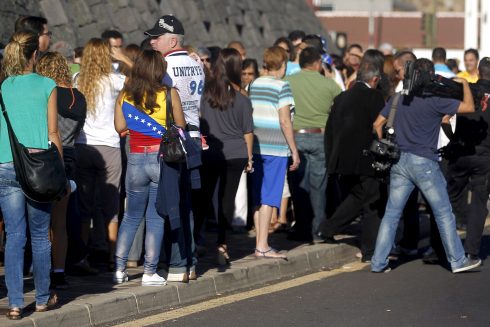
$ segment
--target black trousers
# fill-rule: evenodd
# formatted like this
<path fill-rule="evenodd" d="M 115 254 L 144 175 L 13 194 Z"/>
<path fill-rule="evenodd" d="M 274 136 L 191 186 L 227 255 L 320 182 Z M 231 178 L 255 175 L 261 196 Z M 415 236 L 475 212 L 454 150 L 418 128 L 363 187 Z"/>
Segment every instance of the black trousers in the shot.
<path fill-rule="evenodd" d="M 375 245 L 380 222 L 385 209 L 387 198 L 386 185 L 382 184 L 375 177 L 355 175 L 344 175 L 339 177 L 339 182 L 342 189 L 347 194 L 345 198 L 337 208 L 332 216 L 323 223 L 320 229 L 326 237 L 332 237 L 352 222 L 359 216 L 362 215 L 361 251 L 364 259 L 370 259 L 374 252 Z"/>
<path fill-rule="evenodd" d="M 479 255 L 480 247 L 485 222 L 488 212 L 487 207 L 487 203 L 489 196 L 488 181 L 488 177 L 490 170 L 490 156 L 480 156 L 474 155 L 461 157 L 449 164 L 447 177 L 448 185 L 448 192 L 453 208 L 455 215 L 461 219 L 467 221 L 467 229 L 466 238 L 464 246 L 466 254 Z"/>
<path fill-rule="evenodd" d="M 210 161 L 205 162 L 201 168 L 201 190 L 197 192 L 198 196 L 193 196 L 194 206 L 195 223 L 194 230 L 196 240 L 203 225 L 205 217 L 211 204 L 214 191 L 219 179 L 218 200 L 218 244 L 226 244 L 226 230 L 233 218 L 235 206 L 235 199 L 242 171 L 244 170 L 248 160 L 247 158 Z"/>

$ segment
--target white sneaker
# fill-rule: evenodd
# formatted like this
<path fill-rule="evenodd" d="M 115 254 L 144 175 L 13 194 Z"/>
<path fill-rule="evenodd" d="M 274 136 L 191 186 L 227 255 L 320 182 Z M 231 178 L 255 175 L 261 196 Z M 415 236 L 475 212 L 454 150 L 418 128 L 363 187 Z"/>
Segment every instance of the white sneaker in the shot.
<path fill-rule="evenodd" d="M 191 267 L 189 271 L 188 278 L 190 280 L 197 280 L 197 274 L 195 269 L 195 265 L 194 267 Z"/>
<path fill-rule="evenodd" d="M 170 282 L 177 282 L 188 283 L 189 281 L 189 277 L 187 272 L 183 272 L 185 273 L 169 273 L 167 277 L 167 281 Z"/>
<path fill-rule="evenodd" d="M 162 277 L 160 276 L 156 273 L 152 274 L 154 275 L 143 274 L 142 281 L 142 286 L 162 286 L 166 285 L 166 280 Z"/>
<path fill-rule="evenodd" d="M 482 261 L 478 258 L 474 259 L 467 259 L 465 263 L 462 267 L 458 268 L 452 270 L 453 273 L 458 273 L 470 270 L 476 268 L 480 266 Z"/>
<path fill-rule="evenodd" d="M 115 271 L 114 275 L 113 276 L 113 282 L 117 284 L 120 284 L 128 281 L 128 276 L 126 271 Z"/>

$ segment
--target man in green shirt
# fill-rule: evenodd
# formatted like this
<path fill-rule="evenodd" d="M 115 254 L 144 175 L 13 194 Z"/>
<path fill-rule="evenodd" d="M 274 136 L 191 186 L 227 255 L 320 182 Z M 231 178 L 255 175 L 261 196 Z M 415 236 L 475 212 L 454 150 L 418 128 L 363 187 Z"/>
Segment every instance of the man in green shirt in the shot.
<path fill-rule="evenodd" d="M 324 127 L 327 122 L 333 100 L 342 91 L 333 79 L 321 75 L 322 65 L 320 52 L 315 47 L 308 47 L 301 52 L 299 60 L 301 71 L 285 78 L 290 84 L 295 102 L 295 113 L 293 125 L 296 142 L 301 159 L 301 163 L 297 171 L 292 172 L 290 178 L 292 197 L 294 203 L 296 223 L 294 233 L 290 235 L 293 239 L 312 240 L 317 243 L 326 241 L 319 232 L 319 226 L 326 218 L 326 195 L 327 177 L 324 148 Z"/>

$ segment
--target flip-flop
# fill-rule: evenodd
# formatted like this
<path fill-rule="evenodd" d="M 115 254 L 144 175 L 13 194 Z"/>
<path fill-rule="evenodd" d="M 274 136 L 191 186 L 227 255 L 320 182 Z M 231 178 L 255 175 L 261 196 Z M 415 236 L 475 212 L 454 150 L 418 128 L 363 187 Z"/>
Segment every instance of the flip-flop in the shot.
<path fill-rule="evenodd" d="M 50 295 L 50 296 L 47 303 L 45 304 L 40 305 L 36 305 L 35 312 L 45 312 L 49 310 L 53 309 L 59 306 L 58 299 L 57 295 L 54 293 Z"/>
<path fill-rule="evenodd" d="M 9 320 L 20 320 L 22 317 L 22 309 L 21 309 L 17 307 L 13 307 L 15 308 L 11 308 L 7 311 L 6 316 Z"/>
<path fill-rule="evenodd" d="M 269 255 L 269 253 L 278 253 L 278 251 L 270 247 L 268 250 L 264 251 L 258 250 L 260 249 L 255 248 L 255 252 L 257 253 L 258 251 L 259 255 L 255 254 L 256 258 L 273 259 L 282 259 L 286 261 L 288 261 L 287 257 L 283 257 L 273 256 Z"/>

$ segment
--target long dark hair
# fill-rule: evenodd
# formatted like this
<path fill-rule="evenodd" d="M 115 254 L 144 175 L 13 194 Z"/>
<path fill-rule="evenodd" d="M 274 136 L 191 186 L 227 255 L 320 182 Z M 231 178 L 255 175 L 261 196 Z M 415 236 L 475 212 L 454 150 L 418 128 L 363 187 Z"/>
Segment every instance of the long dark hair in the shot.
<path fill-rule="evenodd" d="M 136 108 L 143 112 L 149 111 L 151 115 L 154 113 L 156 108 L 160 108 L 159 104 L 156 101 L 158 92 L 163 90 L 164 88 L 161 83 L 166 72 L 167 65 L 159 52 L 152 50 L 143 50 L 136 58 L 128 79 L 124 87 L 123 91 L 126 95 L 128 99 L 133 101 Z"/>
<path fill-rule="evenodd" d="M 241 67 L 242 63 L 240 54 L 237 50 L 230 48 L 226 48 L 221 50 L 217 59 L 212 68 L 211 74 L 205 85 L 204 92 L 204 97 L 211 107 L 224 111 L 232 104 L 236 94 L 233 84 L 240 88 L 241 82 Z"/>

